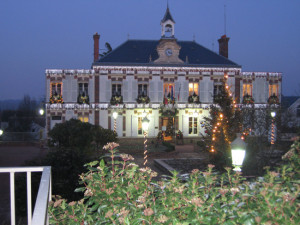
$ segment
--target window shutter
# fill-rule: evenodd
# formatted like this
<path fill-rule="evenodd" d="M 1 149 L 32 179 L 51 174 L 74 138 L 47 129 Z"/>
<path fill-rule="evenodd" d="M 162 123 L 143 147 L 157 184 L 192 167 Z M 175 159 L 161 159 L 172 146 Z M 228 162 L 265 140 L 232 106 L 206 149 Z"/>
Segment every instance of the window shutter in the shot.
<path fill-rule="evenodd" d="M 138 125 L 138 117 L 136 116 L 132 116 L 132 129 L 131 127 L 132 131 L 132 136 L 137 136 L 138 134 L 137 135 L 138 128 L 137 123 Z"/>
<path fill-rule="evenodd" d="M 70 84 L 66 84 L 66 81 L 63 85 L 63 95 L 64 101 L 77 102 L 78 90 L 78 84 L 77 79 L 72 79 L 71 82 L 67 82 Z M 66 95 L 66 99 L 64 96 L 64 92 L 70 90 L 71 87 L 71 95 L 69 96 Z"/>
<path fill-rule="evenodd" d="M 211 102 L 213 102 L 213 98 L 214 92 L 213 94 L 214 88 L 214 82 L 211 80 L 209 80 L 207 84 L 208 86 L 207 98 L 207 102 L 213 103 Z"/>
<path fill-rule="evenodd" d="M 106 102 L 109 102 L 111 97 L 111 80 L 107 80 L 106 83 L 106 88 L 105 86 L 106 90 Z"/>
<path fill-rule="evenodd" d="M 179 87 L 180 85 L 179 81 L 175 81 L 174 84 L 174 96 L 177 103 L 180 99 L 178 100 Z"/>
<path fill-rule="evenodd" d="M 134 101 L 135 102 L 138 95 L 138 85 L 136 80 L 133 80 L 132 83 L 132 101 Z"/>
<path fill-rule="evenodd" d="M 123 100 L 124 102 L 128 102 L 129 101 L 128 94 L 128 81 L 124 80 L 123 83 Z"/>
<path fill-rule="evenodd" d="M 159 117 L 159 131 L 163 130 L 162 129 L 162 122 L 163 118 L 161 117 Z"/>
<path fill-rule="evenodd" d="M 181 97 L 183 102 L 187 102 L 188 101 L 189 91 L 189 82 L 185 80 L 182 84 L 181 88 L 182 90 L 182 97 Z"/>
<path fill-rule="evenodd" d="M 163 100 L 163 83 L 160 79 L 157 83 L 157 91 L 158 95 L 157 102 L 162 102 Z"/>
<path fill-rule="evenodd" d="M 269 95 L 269 85 L 268 81 L 265 80 L 265 89 L 264 87 L 265 91 L 265 95 L 263 101 L 266 102 L 267 102 Z"/>
<path fill-rule="evenodd" d="M 174 120 L 175 125 L 174 123 L 175 127 L 175 131 L 177 132 L 179 129 L 179 117 L 177 116 L 175 116 L 175 122 Z"/>
<path fill-rule="evenodd" d="M 149 97 L 151 102 L 155 102 L 156 101 L 155 90 L 155 86 L 154 81 L 150 80 L 149 83 Z"/>
<path fill-rule="evenodd" d="M 199 83 L 199 99 L 201 103 L 205 103 L 207 102 L 206 93 L 205 87 L 205 83 L 202 79 Z"/>

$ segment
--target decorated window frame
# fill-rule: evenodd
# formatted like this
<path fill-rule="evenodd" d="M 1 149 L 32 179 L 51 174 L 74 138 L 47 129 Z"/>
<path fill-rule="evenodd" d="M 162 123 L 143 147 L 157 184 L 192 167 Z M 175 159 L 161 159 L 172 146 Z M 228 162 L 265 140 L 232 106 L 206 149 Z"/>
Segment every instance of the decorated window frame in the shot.
<path fill-rule="evenodd" d="M 199 83 L 197 82 L 190 82 L 189 85 L 189 96 L 192 96 L 194 94 L 199 95 Z"/>
<path fill-rule="evenodd" d="M 122 96 L 122 84 L 120 83 L 112 83 L 111 88 L 111 92 L 112 96 Z"/>

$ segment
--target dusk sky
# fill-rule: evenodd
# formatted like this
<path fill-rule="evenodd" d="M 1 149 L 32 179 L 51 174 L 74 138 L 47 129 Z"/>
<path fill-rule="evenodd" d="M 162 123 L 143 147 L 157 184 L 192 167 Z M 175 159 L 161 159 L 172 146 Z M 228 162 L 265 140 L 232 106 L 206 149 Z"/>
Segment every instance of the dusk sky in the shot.
<path fill-rule="evenodd" d="M 104 48 L 105 42 L 109 42 L 113 49 L 127 40 L 129 34 L 129 39 L 160 39 L 160 20 L 163 18 L 168 0 L 43 0 L 0 0 L 0 100 L 11 99 L 21 99 L 25 93 L 40 100 L 45 94 L 45 69 L 90 69 L 93 58 L 93 40 L 92 35 L 97 32 L 101 35 L 100 40 L 100 48 Z M 169 0 L 170 11 L 175 21 L 175 35 L 178 40 L 193 40 L 194 34 L 196 42 L 214 51 L 218 51 L 218 44 L 217 39 L 224 34 L 224 4 L 226 4 L 226 34 L 230 37 L 229 46 L 229 59 L 241 65 L 243 71 L 276 72 L 283 72 L 283 95 L 300 95 L 300 0 Z"/>

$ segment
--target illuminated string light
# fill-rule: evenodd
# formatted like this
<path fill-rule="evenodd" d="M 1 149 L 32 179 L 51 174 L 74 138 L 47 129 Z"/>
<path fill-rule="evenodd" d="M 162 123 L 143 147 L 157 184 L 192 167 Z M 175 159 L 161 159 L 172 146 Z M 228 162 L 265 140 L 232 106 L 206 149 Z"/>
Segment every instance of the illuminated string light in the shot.
<path fill-rule="evenodd" d="M 144 166 L 147 164 L 148 160 L 147 161 L 148 156 L 147 158 L 147 151 L 148 153 L 147 148 L 147 140 L 146 135 L 147 137 L 147 131 L 144 131 Z"/>

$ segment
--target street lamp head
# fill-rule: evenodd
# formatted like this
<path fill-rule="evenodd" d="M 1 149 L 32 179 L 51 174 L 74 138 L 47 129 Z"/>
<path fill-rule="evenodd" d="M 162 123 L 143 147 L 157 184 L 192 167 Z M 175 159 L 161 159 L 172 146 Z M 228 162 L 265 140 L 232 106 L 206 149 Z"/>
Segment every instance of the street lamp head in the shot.
<path fill-rule="evenodd" d="M 113 118 L 116 119 L 117 119 L 118 113 L 117 112 L 113 112 Z"/>
<path fill-rule="evenodd" d="M 44 115 L 44 109 L 41 108 L 39 111 L 39 113 L 41 116 Z"/>
<path fill-rule="evenodd" d="M 148 131 L 149 125 L 150 120 L 146 117 L 145 116 L 142 120 L 142 126 L 143 130 Z"/>
<path fill-rule="evenodd" d="M 231 144 L 231 146 L 232 162 L 233 166 L 235 166 L 234 170 L 237 171 L 241 171 L 240 167 L 242 166 L 245 156 L 246 150 L 246 146 L 245 142 L 241 139 L 241 133 L 240 135 L 238 132 L 237 137 Z"/>
<path fill-rule="evenodd" d="M 271 116 L 273 119 L 276 115 L 276 112 L 274 111 L 271 112 Z"/>
<path fill-rule="evenodd" d="M 4 135 L 3 134 L 3 130 L 1 128 L 0 130 L 0 136 Z"/>

